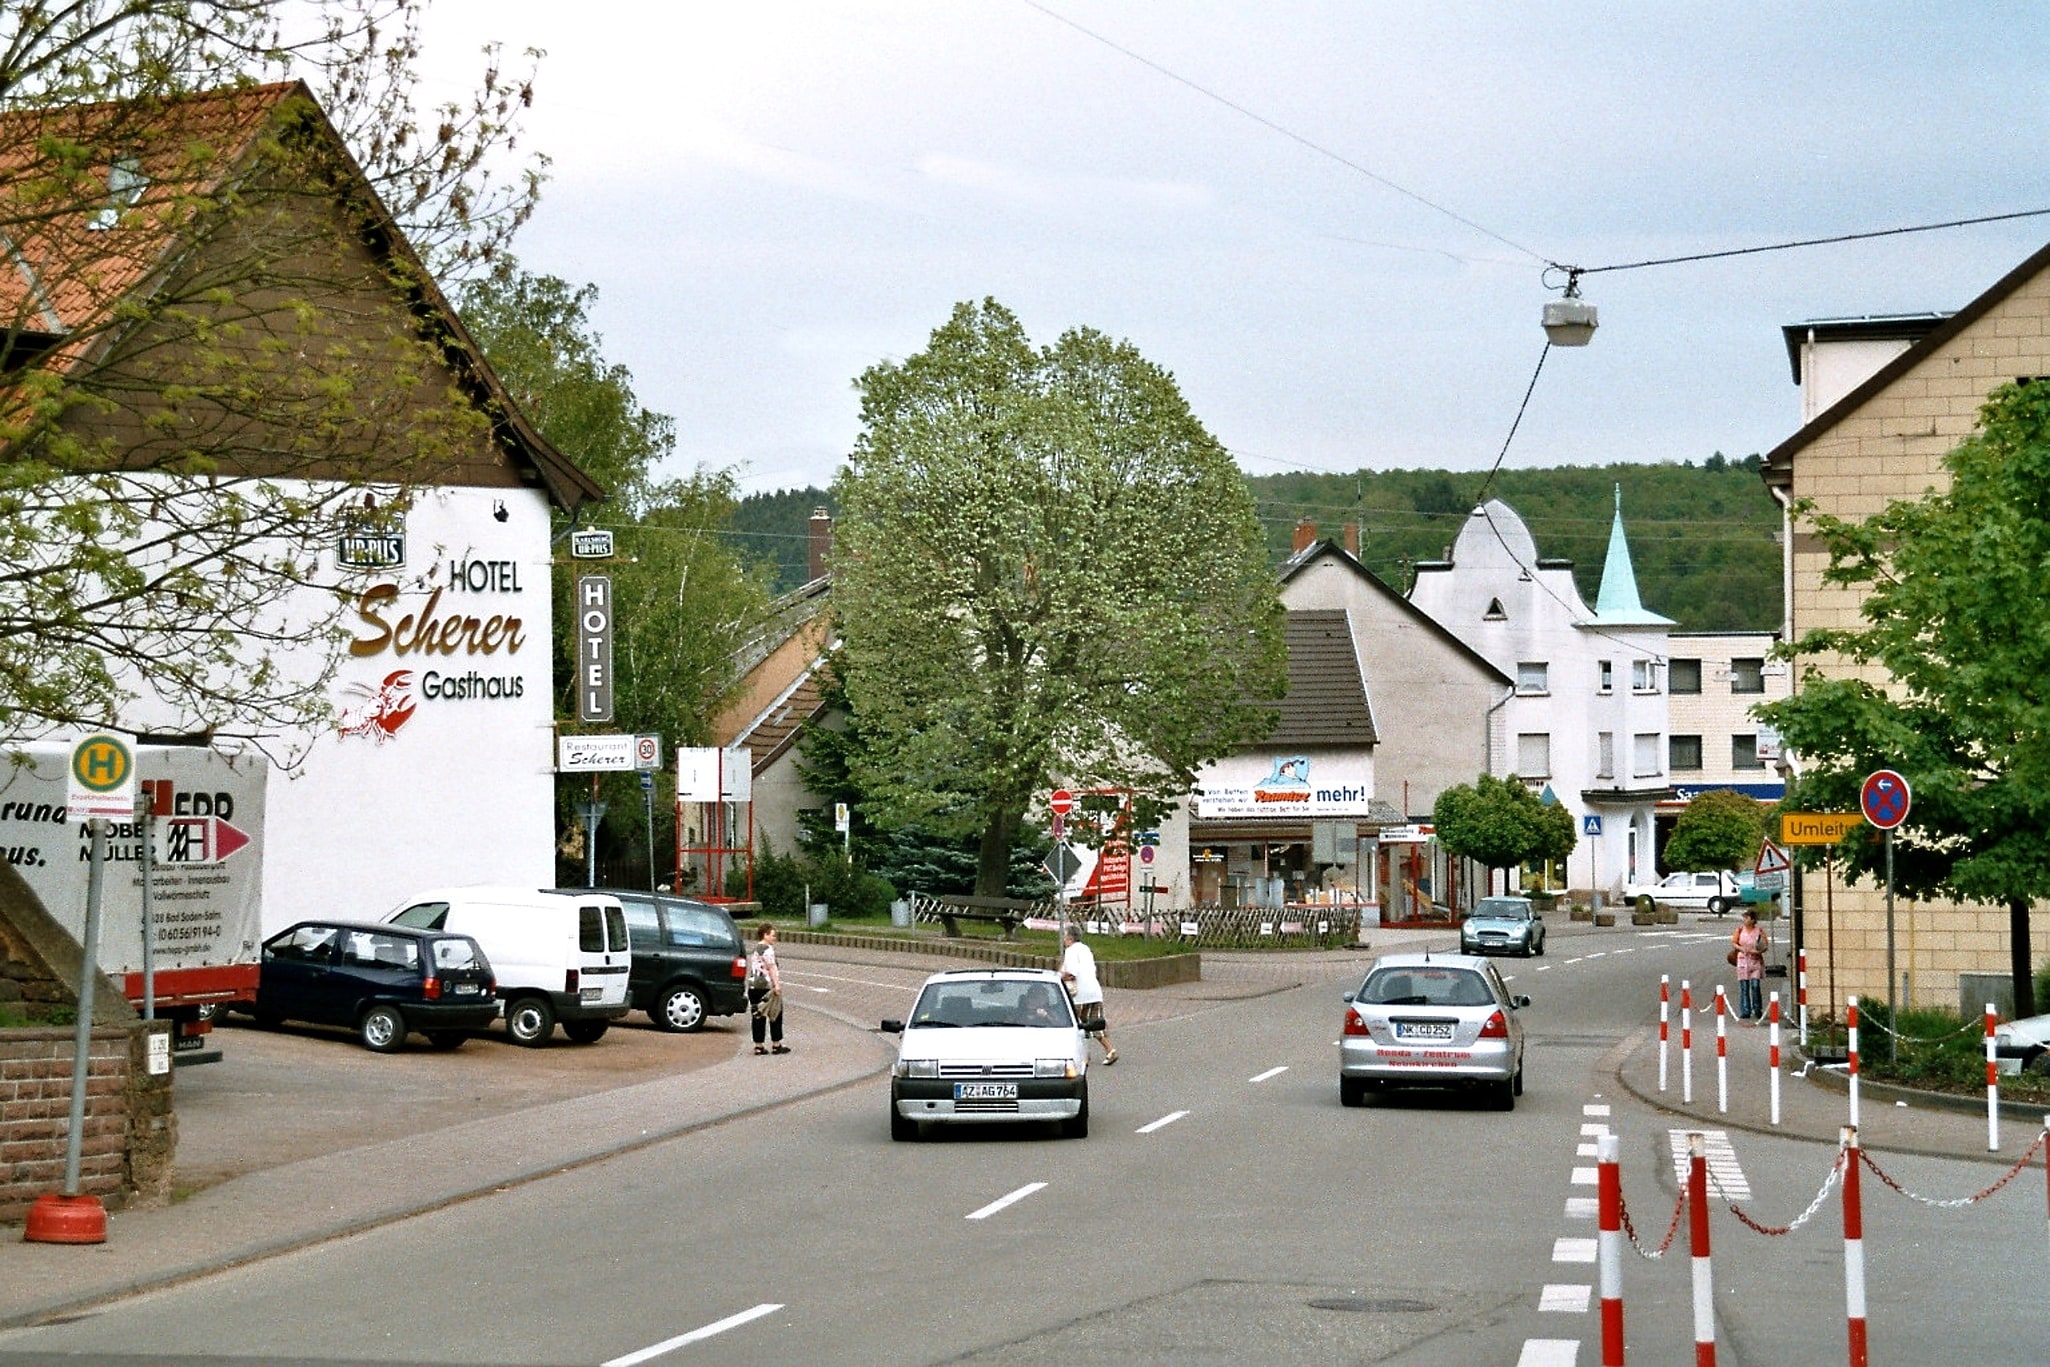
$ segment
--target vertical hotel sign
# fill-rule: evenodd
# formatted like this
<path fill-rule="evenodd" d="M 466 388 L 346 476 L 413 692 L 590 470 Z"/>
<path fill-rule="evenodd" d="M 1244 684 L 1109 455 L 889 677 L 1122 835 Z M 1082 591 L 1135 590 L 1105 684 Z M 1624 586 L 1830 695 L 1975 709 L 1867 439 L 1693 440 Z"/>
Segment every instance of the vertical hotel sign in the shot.
<path fill-rule="evenodd" d="M 585 575 L 576 577 L 574 589 L 577 626 L 577 688 L 579 721 L 585 722 L 609 722 L 613 717 L 613 599 L 611 578 L 607 575 Z"/>

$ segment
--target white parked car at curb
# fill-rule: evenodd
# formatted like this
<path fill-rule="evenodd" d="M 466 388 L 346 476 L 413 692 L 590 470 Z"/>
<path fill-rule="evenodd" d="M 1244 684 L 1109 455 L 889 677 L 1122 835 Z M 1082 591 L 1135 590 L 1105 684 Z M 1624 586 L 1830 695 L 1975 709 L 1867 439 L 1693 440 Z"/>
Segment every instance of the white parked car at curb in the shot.
<path fill-rule="evenodd" d="M 1088 1133 L 1087 1043 L 1057 972 L 1039 969 L 999 968 L 944 971 L 926 979 L 908 1020 L 884 1019 L 882 1031 L 902 1035 L 890 1082 L 890 1128 L 892 1140 L 911 1140 L 934 1124 L 1045 1121 L 1055 1123 L 1064 1137 L 1082 1138 Z"/>

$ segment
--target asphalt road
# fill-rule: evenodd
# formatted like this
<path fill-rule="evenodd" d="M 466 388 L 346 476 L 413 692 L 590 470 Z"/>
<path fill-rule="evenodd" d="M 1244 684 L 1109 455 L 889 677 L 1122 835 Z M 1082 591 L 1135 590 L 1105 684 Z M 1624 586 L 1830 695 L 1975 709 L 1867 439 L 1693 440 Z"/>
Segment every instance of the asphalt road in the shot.
<path fill-rule="evenodd" d="M 692 1363 L 1388 1363 L 1419 1367 L 1599 1362 L 1596 1316 L 1571 1306 L 1596 1279 L 1573 1241 L 1595 1236 L 1578 1175 L 1593 1126 L 1622 1136 L 1625 1188 L 1640 1239 L 1656 1246 L 1673 1208 L 1672 1119 L 1616 1091 L 1612 1070 L 1662 972 L 1706 982 L 1722 970 L 1720 930 L 1601 940 L 1560 928 L 1548 958 L 1503 966 L 1532 1003 L 1527 1093 L 1512 1114 L 1457 1097 L 1417 1094 L 1341 1109 L 1334 1081 L 1341 992 L 1359 971 L 1333 964 L 1307 986 L 1117 1031 L 1121 1063 L 1091 1072 L 1092 1136 L 1080 1142 L 994 1128 L 893 1145 L 880 1078 L 374 1231 L 113 1305 L 70 1322 L 0 1335 L 0 1361 L 171 1364 L 202 1361 L 583 1364 Z M 1998 1197 L 1962 1210 L 1929 1210 L 1864 1183 L 1873 1362 L 2021 1364 L 2050 1361 L 2042 1178 L 2030 1174 Z M 1798 1233 L 1768 1238 L 1716 1211 L 1716 1309 L 1722 1364 L 1844 1362 L 1843 1246 L 1834 1195 Z M 1625 1255 L 1631 1361 L 1688 1361 L 1692 1354 L 1691 1281 L 1684 1232 L 1660 1261 Z M 1745 1207 L 1764 1224 L 1784 1224 L 1810 1203 L 1830 1170 L 1833 1146 L 1730 1131 Z M 792 1016 L 795 1043 L 820 1007 L 863 1023 L 906 1006 L 918 973 L 789 956 L 792 983 L 816 995 Z M 1887 1157 L 1885 1167 L 1907 1186 L 1947 1197 L 1977 1189 L 1999 1174 L 1982 1163 Z"/>

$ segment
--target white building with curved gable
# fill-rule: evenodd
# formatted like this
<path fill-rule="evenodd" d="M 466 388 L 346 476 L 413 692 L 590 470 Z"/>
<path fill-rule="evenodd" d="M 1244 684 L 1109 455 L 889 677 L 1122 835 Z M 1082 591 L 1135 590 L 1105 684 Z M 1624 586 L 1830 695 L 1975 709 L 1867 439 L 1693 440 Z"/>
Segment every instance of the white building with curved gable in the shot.
<path fill-rule="evenodd" d="M 1513 509 L 1497 498 L 1473 509 L 1445 561 L 1419 563 L 1410 600 L 1516 682 L 1491 731 L 1490 770 L 1497 776 L 1515 775 L 1572 811 L 1581 837 L 1567 864 L 1567 885 L 1615 895 L 1625 883 L 1653 877 L 1656 805 L 1669 796 L 1666 677 L 1668 618 L 1646 609 L 1639 596 L 1622 520 L 1619 492 L 1598 600 L 1590 609 L 1575 583 L 1570 560 L 1541 557 L 1529 529 Z"/>

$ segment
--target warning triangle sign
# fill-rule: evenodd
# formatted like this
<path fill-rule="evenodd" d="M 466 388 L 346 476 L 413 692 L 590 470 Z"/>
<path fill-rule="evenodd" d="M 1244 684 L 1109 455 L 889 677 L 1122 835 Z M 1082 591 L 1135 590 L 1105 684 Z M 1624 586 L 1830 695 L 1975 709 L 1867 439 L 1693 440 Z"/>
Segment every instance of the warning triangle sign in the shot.
<path fill-rule="evenodd" d="M 1787 872 L 1790 868 L 1790 861 L 1785 851 L 1769 840 L 1763 841 L 1755 866 L 1755 873 L 1761 875 Z"/>

